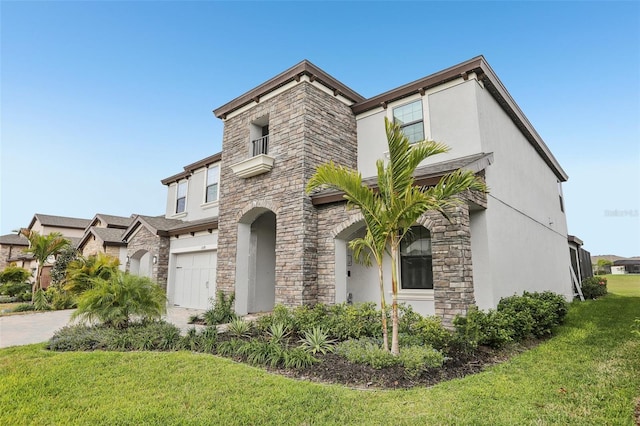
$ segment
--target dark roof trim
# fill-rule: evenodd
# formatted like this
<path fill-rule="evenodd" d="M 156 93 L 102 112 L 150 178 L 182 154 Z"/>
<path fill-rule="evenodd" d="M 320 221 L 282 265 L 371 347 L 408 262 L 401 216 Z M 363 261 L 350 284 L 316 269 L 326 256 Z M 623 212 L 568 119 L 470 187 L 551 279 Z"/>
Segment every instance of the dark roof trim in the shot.
<path fill-rule="evenodd" d="M 84 230 L 90 223 L 92 219 L 77 218 L 42 214 L 36 213 L 32 219 L 27 229 L 31 230 L 37 219 L 42 226 L 48 226 L 61 228 L 76 229 L 80 229 Z"/>
<path fill-rule="evenodd" d="M 577 237 L 572 235 L 568 235 L 568 242 L 577 244 L 577 245 L 581 246 L 583 245 L 583 241 Z"/>
<path fill-rule="evenodd" d="M 202 231 L 210 231 L 218 229 L 218 219 L 203 223 L 199 223 L 193 224 L 187 223 L 183 226 L 172 229 L 169 231 L 169 235 L 172 236 L 180 235 L 188 233 L 192 233 Z"/>
<path fill-rule="evenodd" d="M 459 159 L 428 165 L 418 167 L 414 173 L 415 184 L 421 186 L 431 186 L 437 184 L 443 176 L 455 170 L 460 169 L 470 170 L 476 173 L 480 173 L 493 162 L 493 153 L 480 153 Z M 311 201 L 314 206 L 346 201 L 344 198 L 344 192 L 331 189 L 323 190 L 311 195 Z M 370 177 L 363 180 L 363 184 L 375 189 L 377 188 L 377 177 Z"/>
<path fill-rule="evenodd" d="M 424 91 L 451 81 L 461 78 L 467 79 L 470 73 L 474 73 L 478 76 L 478 80 L 482 81 L 485 87 L 492 95 L 552 170 L 559 180 L 563 182 L 569 178 L 544 142 L 513 99 L 483 56 L 478 56 L 469 60 L 413 82 L 358 103 L 351 106 L 353 112 L 357 115 L 379 107 L 386 107 L 390 103 L 417 93 L 424 94 Z"/>
<path fill-rule="evenodd" d="M 213 155 L 188 165 L 184 167 L 184 171 L 175 175 L 169 177 L 160 181 L 164 185 L 168 185 L 172 183 L 177 182 L 184 179 L 188 179 L 194 171 L 204 167 L 207 167 L 212 164 L 221 161 L 222 157 L 222 152 Z"/>
<path fill-rule="evenodd" d="M 339 94 L 355 103 L 360 102 L 366 99 L 305 59 L 296 65 L 237 98 L 218 108 L 213 111 L 215 116 L 224 120 L 231 113 L 253 102 L 259 102 L 260 98 L 295 80 L 299 81 L 302 75 L 308 75 L 313 81 L 318 81 L 328 88 L 333 91 L 336 96 Z"/>

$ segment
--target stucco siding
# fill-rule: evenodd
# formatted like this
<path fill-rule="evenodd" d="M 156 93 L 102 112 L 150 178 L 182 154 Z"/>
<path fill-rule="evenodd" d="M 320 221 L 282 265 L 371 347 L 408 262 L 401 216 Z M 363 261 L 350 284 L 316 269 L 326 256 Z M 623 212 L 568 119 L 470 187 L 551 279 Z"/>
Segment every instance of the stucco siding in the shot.
<path fill-rule="evenodd" d="M 552 290 L 570 297 L 572 292 L 569 277 L 569 258 L 567 248 L 567 227 L 565 214 L 560 209 L 558 182 L 555 175 L 516 126 L 487 91 L 477 85 L 476 89 L 480 119 L 480 130 L 482 138 L 482 151 L 494 153 L 494 162 L 486 171 L 486 181 L 490 191 L 487 202 L 488 206 L 486 215 L 489 257 L 494 291 L 493 302 L 497 304 L 498 298 L 527 290 Z"/>

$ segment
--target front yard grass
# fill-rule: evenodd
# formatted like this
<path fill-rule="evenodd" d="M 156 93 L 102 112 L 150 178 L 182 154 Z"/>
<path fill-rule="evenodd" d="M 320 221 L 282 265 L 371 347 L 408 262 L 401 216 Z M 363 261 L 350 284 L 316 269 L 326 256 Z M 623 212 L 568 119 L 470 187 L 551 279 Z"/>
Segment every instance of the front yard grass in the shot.
<path fill-rule="evenodd" d="M 404 424 L 408 425 L 441 424 L 507 425 L 518 424 L 634 425 L 634 400 L 640 396 L 640 340 L 631 333 L 632 321 L 640 316 L 640 276 L 633 279 L 608 276 L 610 294 L 603 299 L 572 304 L 566 323 L 554 337 L 534 348 L 482 373 L 427 388 L 391 391 L 365 391 L 294 380 L 215 356 L 188 352 L 162 353 L 133 352 L 49 352 L 40 344 L 0 350 L 0 411 L 3 424 L 214 424 L 237 425 L 282 424 Z"/>

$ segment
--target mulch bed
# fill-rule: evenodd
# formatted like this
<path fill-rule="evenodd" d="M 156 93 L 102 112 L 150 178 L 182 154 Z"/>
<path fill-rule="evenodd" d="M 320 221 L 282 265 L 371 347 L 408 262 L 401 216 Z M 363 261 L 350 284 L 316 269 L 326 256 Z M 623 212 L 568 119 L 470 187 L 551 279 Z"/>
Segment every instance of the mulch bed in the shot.
<path fill-rule="evenodd" d="M 335 354 L 315 355 L 321 362 L 300 370 L 268 369 L 271 371 L 288 377 L 317 382 L 340 384 L 353 388 L 362 389 L 404 389 L 419 386 L 425 387 L 434 385 L 441 382 L 463 377 L 483 371 L 486 367 L 503 362 L 515 355 L 536 346 L 540 341 L 536 340 L 527 342 L 502 350 L 494 350 L 490 348 L 481 347 L 476 353 L 470 356 L 462 354 L 448 354 L 452 357 L 440 368 L 429 369 L 418 377 L 410 379 L 405 377 L 403 368 L 398 366 L 381 369 L 377 369 L 365 364 L 354 364 Z"/>

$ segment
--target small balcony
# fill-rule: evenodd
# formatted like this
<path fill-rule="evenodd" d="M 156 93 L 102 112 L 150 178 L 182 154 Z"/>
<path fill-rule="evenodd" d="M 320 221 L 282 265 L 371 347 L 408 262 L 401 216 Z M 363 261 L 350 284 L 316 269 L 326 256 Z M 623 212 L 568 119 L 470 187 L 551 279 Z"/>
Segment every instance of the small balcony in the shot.
<path fill-rule="evenodd" d="M 275 158 L 268 155 L 268 148 L 269 136 L 266 135 L 258 139 L 251 141 L 251 157 L 238 163 L 231 165 L 231 169 L 236 176 L 243 178 L 248 178 L 269 172 L 273 167 Z"/>
<path fill-rule="evenodd" d="M 264 136 L 258 139 L 252 141 L 252 156 L 262 155 L 260 154 L 267 155 L 268 153 L 269 134 Z"/>

